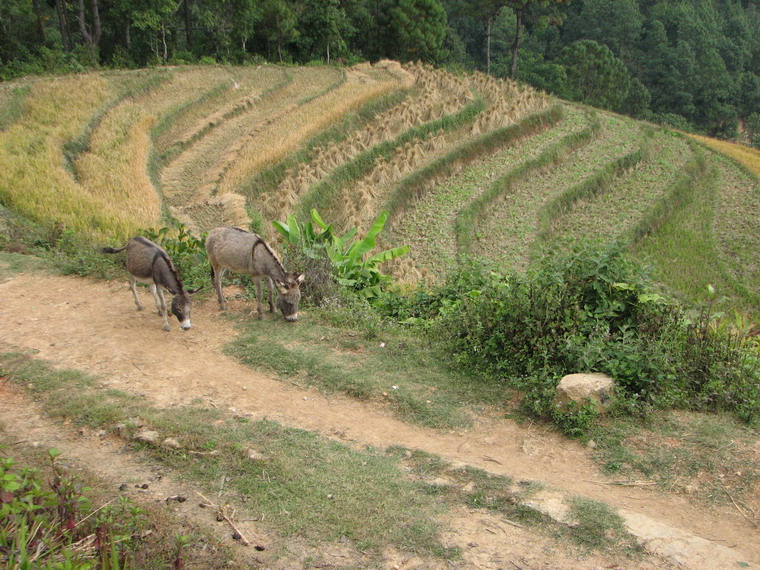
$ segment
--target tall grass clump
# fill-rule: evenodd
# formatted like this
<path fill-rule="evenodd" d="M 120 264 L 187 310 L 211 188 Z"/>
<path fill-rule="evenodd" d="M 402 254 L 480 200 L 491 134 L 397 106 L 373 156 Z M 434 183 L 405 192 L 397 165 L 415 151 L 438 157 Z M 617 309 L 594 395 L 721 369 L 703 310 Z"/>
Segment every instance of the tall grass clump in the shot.
<path fill-rule="evenodd" d="M 0 200 L 7 207 L 27 218 L 48 226 L 60 225 L 81 235 L 94 238 L 117 234 L 126 230 L 114 207 L 113 197 L 94 194 L 81 186 L 66 168 L 63 153 L 64 145 L 78 136 L 85 130 L 91 116 L 112 97 L 107 82 L 97 75 L 58 78 L 57 82 L 40 82 L 31 87 L 22 117 L 0 134 Z"/>
<path fill-rule="evenodd" d="M 752 425 L 760 422 L 760 356 L 742 337 L 718 325 L 709 305 L 688 311 L 655 292 L 648 270 L 628 259 L 622 244 L 583 243 L 567 251 L 547 252 L 524 274 L 503 275 L 478 264 L 466 264 L 443 285 L 410 298 L 407 305 L 394 307 L 396 317 L 425 322 L 429 332 L 447 347 L 459 364 L 467 367 L 484 382 L 506 383 L 523 394 L 523 408 L 530 413 L 557 421 L 563 428 L 575 425 L 552 404 L 556 386 L 562 375 L 580 372 L 602 372 L 614 377 L 618 390 L 619 412 L 642 414 L 654 408 L 686 408 L 700 410 L 726 410 Z"/>

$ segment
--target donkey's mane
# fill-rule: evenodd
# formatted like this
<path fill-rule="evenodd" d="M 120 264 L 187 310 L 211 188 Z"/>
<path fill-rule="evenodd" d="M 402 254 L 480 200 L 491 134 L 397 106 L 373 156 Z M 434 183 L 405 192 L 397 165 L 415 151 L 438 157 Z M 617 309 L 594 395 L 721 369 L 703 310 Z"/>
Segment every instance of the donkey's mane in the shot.
<path fill-rule="evenodd" d="M 263 245 L 266 250 L 273 258 L 278 265 L 278 267 L 282 270 L 283 274 L 287 274 L 287 272 L 284 267 L 284 266 L 274 250 L 273 250 L 265 240 L 256 234 L 252 234 L 256 236 L 256 240 L 252 247 L 252 257 L 255 253 L 255 250 L 258 245 Z"/>

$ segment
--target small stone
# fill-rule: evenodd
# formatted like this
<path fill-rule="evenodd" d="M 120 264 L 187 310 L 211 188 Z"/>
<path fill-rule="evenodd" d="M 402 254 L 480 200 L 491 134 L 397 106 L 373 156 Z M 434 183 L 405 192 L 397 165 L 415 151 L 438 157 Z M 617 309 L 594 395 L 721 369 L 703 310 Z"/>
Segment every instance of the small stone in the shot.
<path fill-rule="evenodd" d="M 159 438 L 159 434 L 157 431 L 147 430 L 141 430 L 134 435 L 133 438 L 136 441 L 153 445 L 157 445 Z"/>
<path fill-rule="evenodd" d="M 257 450 L 248 448 L 246 451 L 246 454 L 249 460 L 254 461 L 264 461 L 266 458 L 266 456 Z"/>
<path fill-rule="evenodd" d="M 591 449 L 595 449 L 597 446 L 596 442 L 593 440 L 589 440 L 586 444 L 587 447 Z"/>
<path fill-rule="evenodd" d="M 162 441 L 161 446 L 163 447 L 171 449 L 180 449 L 181 445 L 176 439 L 172 438 L 166 438 Z"/>

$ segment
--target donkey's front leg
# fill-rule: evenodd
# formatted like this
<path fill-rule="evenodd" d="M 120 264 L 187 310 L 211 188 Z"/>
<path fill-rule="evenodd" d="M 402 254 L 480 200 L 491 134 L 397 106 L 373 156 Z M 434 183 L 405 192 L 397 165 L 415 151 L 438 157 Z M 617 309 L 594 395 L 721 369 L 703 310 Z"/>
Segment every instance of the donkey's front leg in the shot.
<path fill-rule="evenodd" d="M 133 295 L 136 306 L 138 311 L 142 311 L 144 308 L 139 299 L 136 290 L 136 285 L 137 281 L 134 277 L 130 275 L 129 285 Z"/>
<path fill-rule="evenodd" d="M 164 297 L 162 288 L 156 286 L 156 284 L 151 284 L 150 288 L 155 300 L 159 315 L 162 317 L 164 325 L 163 328 L 165 331 L 169 331 L 170 327 L 168 321 L 167 306 Z"/>
<path fill-rule="evenodd" d="M 267 277 L 268 292 L 268 296 L 269 308 L 270 313 L 274 313 L 273 287 L 273 282 L 271 278 L 272 277 Z"/>

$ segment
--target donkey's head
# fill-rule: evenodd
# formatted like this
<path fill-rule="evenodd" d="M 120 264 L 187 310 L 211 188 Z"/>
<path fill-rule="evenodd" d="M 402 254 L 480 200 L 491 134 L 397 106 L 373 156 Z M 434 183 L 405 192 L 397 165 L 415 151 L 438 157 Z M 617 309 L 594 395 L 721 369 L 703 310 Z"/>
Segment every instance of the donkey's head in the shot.
<path fill-rule="evenodd" d="M 181 330 L 187 330 L 191 328 L 191 321 L 190 317 L 191 305 L 191 300 L 190 295 L 196 292 L 199 289 L 193 289 L 195 290 L 182 291 L 174 295 L 171 307 L 171 313 L 176 316 L 180 323 Z"/>
<path fill-rule="evenodd" d="M 297 320 L 298 316 L 298 308 L 301 295 L 300 290 L 300 285 L 304 278 L 304 274 L 290 273 L 286 273 L 283 280 L 274 280 L 274 283 L 279 293 L 277 303 L 278 308 L 280 309 L 287 321 L 292 322 Z"/>

